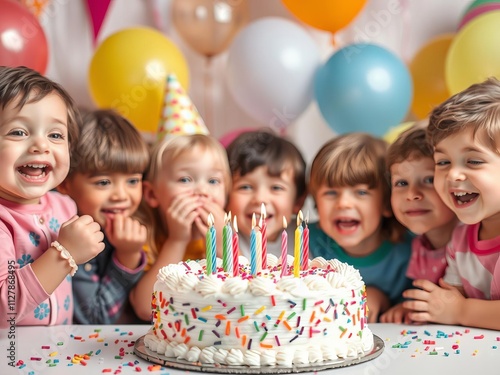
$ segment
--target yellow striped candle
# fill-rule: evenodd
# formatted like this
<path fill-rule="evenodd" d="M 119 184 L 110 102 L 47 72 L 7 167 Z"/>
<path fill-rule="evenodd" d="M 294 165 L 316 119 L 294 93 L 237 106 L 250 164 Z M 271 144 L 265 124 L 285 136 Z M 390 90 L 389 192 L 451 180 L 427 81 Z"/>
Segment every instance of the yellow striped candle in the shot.
<path fill-rule="evenodd" d="M 295 231 L 294 254 L 294 277 L 300 277 L 301 254 L 302 240 L 302 213 L 300 210 L 297 216 L 297 227 Z"/>

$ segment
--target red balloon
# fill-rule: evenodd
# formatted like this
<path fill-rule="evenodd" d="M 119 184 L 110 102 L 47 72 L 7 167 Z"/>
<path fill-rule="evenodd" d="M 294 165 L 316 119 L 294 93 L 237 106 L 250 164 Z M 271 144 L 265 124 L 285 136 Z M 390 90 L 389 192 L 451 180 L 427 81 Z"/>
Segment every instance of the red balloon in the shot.
<path fill-rule="evenodd" d="M 0 0 L 0 65 L 13 67 L 18 66 L 25 66 L 44 74 L 47 66 L 48 58 L 48 48 L 46 36 L 40 24 L 35 16 L 24 6 L 12 0 Z"/>

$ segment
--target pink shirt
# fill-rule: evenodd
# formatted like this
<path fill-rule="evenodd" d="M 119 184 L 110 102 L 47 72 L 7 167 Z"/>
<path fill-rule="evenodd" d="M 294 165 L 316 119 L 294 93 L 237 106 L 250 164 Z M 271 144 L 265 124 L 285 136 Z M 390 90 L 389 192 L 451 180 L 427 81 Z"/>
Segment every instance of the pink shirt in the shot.
<path fill-rule="evenodd" d="M 52 294 L 48 295 L 31 269 L 31 263 L 41 255 L 49 248 L 52 241 L 56 240 L 61 225 L 76 214 L 76 205 L 70 198 L 55 192 L 50 192 L 41 198 L 39 204 L 31 205 L 18 204 L 0 198 L 0 328 L 5 328 L 9 326 L 14 318 L 17 325 L 39 325 L 72 324 L 73 304 L 71 278 L 69 274 Z"/>
<path fill-rule="evenodd" d="M 444 279 L 448 283 L 457 286 L 462 286 L 467 297 L 488 300 L 500 300 L 500 236 L 496 237 L 492 239 L 479 241 L 478 236 L 480 224 L 458 226 L 454 231 L 451 242 L 447 248 L 447 257 L 448 265 Z"/>
<path fill-rule="evenodd" d="M 431 245 L 425 236 L 421 235 L 416 237 L 412 241 L 412 252 L 407 271 L 407 277 L 414 280 L 421 279 L 425 279 L 437 284 L 439 279 L 443 276 L 447 265 L 445 247 L 437 249 L 433 249 Z"/>

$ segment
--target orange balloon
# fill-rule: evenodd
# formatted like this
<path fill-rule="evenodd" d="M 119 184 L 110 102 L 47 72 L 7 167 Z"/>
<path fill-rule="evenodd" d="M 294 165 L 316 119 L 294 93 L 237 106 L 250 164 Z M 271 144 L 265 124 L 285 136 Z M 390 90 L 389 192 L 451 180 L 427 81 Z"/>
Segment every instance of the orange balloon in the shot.
<path fill-rule="evenodd" d="M 447 86 L 445 76 L 445 62 L 448 51 L 454 36 L 453 34 L 446 34 L 433 39 L 421 48 L 416 54 L 409 65 L 409 69 L 412 76 L 414 87 L 413 103 L 411 107 L 414 114 L 420 119 L 427 117 L 434 107 L 440 104 L 450 96 Z"/>
<path fill-rule="evenodd" d="M 246 0 L 233 1 L 227 0 L 222 1 L 204 0 L 174 0 L 172 4 L 172 17 L 174 26 L 186 43 L 197 52 L 207 57 L 216 55 L 224 51 L 228 46 L 236 34 L 248 21 L 248 5 Z"/>
<path fill-rule="evenodd" d="M 334 33 L 341 29 L 350 23 L 365 5 L 366 0 L 282 0 L 285 6 L 299 19 L 307 24 L 316 28 Z"/>

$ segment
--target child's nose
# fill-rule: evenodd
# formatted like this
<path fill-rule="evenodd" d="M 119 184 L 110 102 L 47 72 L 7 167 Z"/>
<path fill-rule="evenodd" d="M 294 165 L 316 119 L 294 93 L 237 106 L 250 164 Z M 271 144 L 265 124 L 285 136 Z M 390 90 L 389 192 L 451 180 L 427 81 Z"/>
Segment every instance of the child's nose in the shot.
<path fill-rule="evenodd" d="M 418 186 L 410 186 L 408 190 L 407 199 L 410 200 L 420 200 L 424 197 L 423 196 L 420 189 L 419 190 Z"/>
<path fill-rule="evenodd" d="M 115 185 L 113 190 L 112 199 L 118 200 L 122 200 L 126 198 L 127 196 L 125 187 L 118 184 L 116 185 Z"/>
<path fill-rule="evenodd" d="M 30 153 L 44 153 L 48 151 L 48 144 L 47 139 L 43 136 L 33 136 L 33 141 L 29 149 Z"/>
<path fill-rule="evenodd" d="M 463 169 L 458 166 L 453 166 L 448 169 L 447 179 L 450 181 L 462 181 L 466 179 L 466 177 L 462 170 Z"/>
<path fill-rule="evenodd" d="M 194 193 L 198 195 L 205 196 L 209 195 L 208 194 L 208 187 L 206 183 L 202 182 L 199 182 L 195 184 L 195 186 Z"/>
<path fill-rule="evenodd" d="M 352 198 L 349 193 L 344 192 L 342 193 L 340 193 L 337 202 L 337 204 L 339 208 L 350 208 L 352 205 Z"/>

